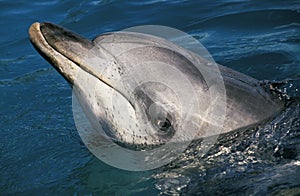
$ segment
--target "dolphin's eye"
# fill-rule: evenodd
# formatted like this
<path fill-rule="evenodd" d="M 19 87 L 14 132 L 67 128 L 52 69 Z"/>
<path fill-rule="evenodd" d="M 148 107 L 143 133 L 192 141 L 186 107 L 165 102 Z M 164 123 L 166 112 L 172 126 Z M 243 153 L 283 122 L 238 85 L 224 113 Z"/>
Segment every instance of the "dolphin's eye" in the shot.
<path fill-rule="evenodd" d="M 148 94 L 152 94 L 156 95 L 155 93 L 147 92 L 141 85 L 139 88 L 135 89 L 135 95 L 140 105 L 143 110 L 145 116 L 144 120 L 147 120 L 147 122 L 150 122 L 155 131 L 156 135 L 160 136 L 160 140 L 161 139 L 169 140 L 174 136 L 176 127 L 176 120 L 172 114 L 172 110 L 166 102 L 157 100 L 156 101 L 157 97 L 153 96 L 153 97 L 148 96 Z M 150 85 L 149 87 L 156 87 L 152 84 L 146 83 Z"/>
<path fill-rule="evenodd" d="M 157 134 L 162 136 L 171 137 L 174 135 L 174 128 L 172 124 L 173 123 L 173 119 L 171 114 L 163 107 L 163 105 L 158 102 L 153 102 L 150 106 L 148 110 L 147 109 L 147 114 L 148 118 L 152 124 L 152 125 L 157 132 Z"/>
<path fill-rule="evenodd" d="M 171 137 L 173 136 L 175 132 L 174 128 L 172 124 L 172 117 L 169 113 L 165 113 L 163 116 L 162 113 L 160 113 L 152 118 L 151 122 L 153 126 L 156 130 L 158 135 L 169 137 Z"/>
<path fill-rule="evenodd" d="M 157 118 L 154 123 L 154 126 L 158 129 L 163 132 L 167 132 L 172 125 L 169 119 L 167 118 Z"/>

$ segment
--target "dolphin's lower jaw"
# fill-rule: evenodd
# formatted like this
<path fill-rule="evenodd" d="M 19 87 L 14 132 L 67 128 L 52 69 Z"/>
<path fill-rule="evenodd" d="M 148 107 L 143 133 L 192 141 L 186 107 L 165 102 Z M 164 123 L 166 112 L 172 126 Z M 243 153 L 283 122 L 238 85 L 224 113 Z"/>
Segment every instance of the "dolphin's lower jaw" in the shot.
<path fill-rule="evenodd" d="M 169 141 L 160 138 L 159 134 L 154 134 L 155 130 L 151 126 L 152 131 L 146 130 L 140 122 L 140 111 L 150 108 L 147 104 L 152 102 L 150 101 L 135 106 L 136 100 L 130 100 L 131 97 L 121 88 L 123 85 L 118 83 L 122 72 L 122 67 L 115 62 L 109 66 L 116 66 L 114 67 L 100 67 L 106 64 L 107 59 L 115 56 L 114 51 L 118 51 L 116 48 L 126 43 L 151 45 L 155 41 L 156 47 L 162 40 L 159 38 L 151 37 L 142 34 L 128 33 L 109 33 L 114 39 L 110 39 L 113 43 L 106 43 L 102 46 L 100 40 L 104 38 L 101 36 L 93 41 L 84 38 L 76 34 L 50 23 L 33 23 L 29 30 L 30 39 L 33 45 L 45 59 L 51 63 L 67 81 L 78 86 L 86 94 L 84 98 L 90 108 L 90 112 L 97 116 L 101 113 L 103 122 L 107 121 L 106 134 L 110 136 L 115 142 L 123 146 L 138 150 L 143 149 L 150 149 L 164 144 Z M 226 116 L 223 127 L 221 126 L 222 132 L 226 132 L 257 124 L 273 116 L 283 108 L 284 103 L 271 93 L 259 85 L 258 81 L 250 77 L 222 66 L 218 66 L 223 77 L 226 90 Z M 132 49 L 133 53 L 129 53 L 129 56 L 136 54 L 142 56 L 131 56 L 142 61 L 148 58 L 148 51 L 142 52 L 143 51 L 136 52 Z M 88 84 L 98 84 L 101 92 L 96 92 L 96 99 L 91 98 L 91 91 Z M 107 97 L 117 97 L 117 101 L 121 103 L 121 108 L 115 108 Z M 78 81 L 77 75 L 83 74 L 90 79 Z M 170 51 L 177 46 L 164 42 L 164 47 L 169 47 Z M 163 103 L 168 102 L 169 93 L 161 97 Z M 125 121 L 116 118 L 120 117 L 126 117 L 128 112 L 131 120 Z M 147 138 L 136 136 L 137 133 L 146 134 L 152 134 Z M 180 64 L 176 67 L 186 72 L 184 64 Z M 102 74 L 100 70 L 109 70 L 109 75 Z M 156 51 L 159 56 L 161 51 L 161 49 Z M 203 137 L 200 133 L 196 139 Z M 95 108 L 99 105 L 102 111 Z M 202 79 L 199 75 L 199 85 Z M 175 130 L 182 131 L 183 136 L 185 130 Z M 88 81 L 91 83 L 82 84 Z M 150 49 L 155 50 L 155 46 Z M 178 54 L 178 58 L 183 55 Z M 203 61 L 199 56 L 199 61 Z M 95 102 L 98 98 L 100 102 Z M 175 52 L 171 55 L 177 55 Z"/>

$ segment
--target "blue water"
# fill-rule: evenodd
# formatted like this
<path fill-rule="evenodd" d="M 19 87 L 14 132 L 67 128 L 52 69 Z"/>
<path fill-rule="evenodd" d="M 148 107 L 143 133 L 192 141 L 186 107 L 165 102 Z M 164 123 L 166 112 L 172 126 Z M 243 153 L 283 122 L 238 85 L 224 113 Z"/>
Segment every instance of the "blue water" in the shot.
<path fill-rule="evenodd" d="M 207 195 L 226 194 L 252 194 L 256 195 L 269 194 L 300 195 L 300 111 L 299 107 L 300 87 L 300 1 L 225 0 L 181 1 L 116 1 L 110 0 L 82 1 L 10 1 L 0 0 L 0 41 L 1 45 L 0 72 L 0 194 L 50 195 L 57 194 L 80 195 L 84 194 L 101 195 L 111 194 L 115 195 L 199 194 Z M 161 25 L 177 28 L 194 36 L 207 48 L 217 62 L 261 80 L 275 81 L 280 82 L 277 88 L 291 98 L 287 107 L 282 113 L 259 127 L 238 132 L 232 132 L 222 136 L 205 157 L 197 157 L 197 142 L 192 145 L 180 158 L 167 166 L 147 172 L 132 172 L 120 170 L 107 165 L 93 156 L 82 143 L 74 124 L 71 106 L 71 87 L 32 47 L 28 38 L 28 28 L 35 21 L 48 21 L 62 25 L 87 37 L 92 38 L 103 32 L 120 30 L 129 27 L 148 24 Z"/>

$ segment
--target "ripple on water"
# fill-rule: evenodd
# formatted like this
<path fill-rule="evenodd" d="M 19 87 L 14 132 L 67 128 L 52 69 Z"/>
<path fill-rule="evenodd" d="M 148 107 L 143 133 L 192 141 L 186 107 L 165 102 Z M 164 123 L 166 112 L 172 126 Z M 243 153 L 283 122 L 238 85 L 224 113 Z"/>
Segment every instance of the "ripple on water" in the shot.
<path fill-rule="evenodd" d="M 299 165 L 300 153 L 300 117 L 300 100 L 295 100 L 282 113 L 266 124 L 250 130 L 243 130 L 236 132 L 231 132 L 220 136 L 217 142 L 205 156 L 199 157 L 195 154 L 187 152 L 195 151 L 200 146 L 197 144 L 192 144 L 186 153 L 171 165 L 167 166 L 155 175 L 158 180 L 157 188 L 163 193 L 168 194 L 177 194 L 181 193 L 196 194 L 230 194 L 243 192 L 245 194 L 273 194 L 279 192 L 298 191 L 293 188 L 299 186 L 299 181 L 300 169 Z"/>

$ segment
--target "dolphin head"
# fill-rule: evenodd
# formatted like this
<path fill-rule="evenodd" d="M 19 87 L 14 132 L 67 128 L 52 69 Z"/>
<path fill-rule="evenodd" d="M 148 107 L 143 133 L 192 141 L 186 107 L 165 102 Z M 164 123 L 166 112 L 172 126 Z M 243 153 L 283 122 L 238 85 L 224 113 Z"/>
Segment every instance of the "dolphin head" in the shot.
<path fill-rule="evenodd" d="M 49 23 L 34 23 L 30 28 L 29 32 L 31 42 L 41 55 L 51 63 L 78 92 L 77 96 L 82 96 L 81 101 L 89 114 L 92 114 L 94 121 L 101 124 L 106 134 L 117 143 L 137 147 L 159 146 L 171 140 L 190 140 L 195 134 L 194 130 L 199 128 L 200 120 L 199 115 L 190 111 L 207 111 L 209 97 L 206 93 L 208 86 L 201 73 L 194 67 L 191 55 L 180 47 L 167 41 L 153 36 L 129 32 L 109 33 L 101 35 L 92 41 L 56 25 Z M 193 98 L 187 89 L 196 95 L 201 97 L 200 101 Z"/>
<path fill-rule="evenodd" d="M 221 89 L 222 85 L 215 85 L 216 78 L 220 79 L 217 70 L 207 61 L 199 57 L 193 53 L 161 38 L 145 34 L 129 32 L 119 32 L 102 34 L 94 39 L 90 40 L 56 25 L 49 23 L 34 23 L 29 30 L 30 39 L 35 48 L 57 69 L 74 88 L 81 104 L 85 109 L 86 114 L 96 127 L 101 126 L 107 136 L 117 143 L 131 147 L 146 148 L 153 146 L 159 146 L 171 141 L 182 142 L 189 141 L 195 137 L 201 138 L 255 124 L 271 116 L 282 108 L 282 104 L 262 88 L 255 79 L 249 77 L 221 66 L 215 66 L 221 70 L 227 92 Z M 194 64 L 201 64 L 201 71 Z M 208 73 L 211 77 L 205 77 Z"/>

